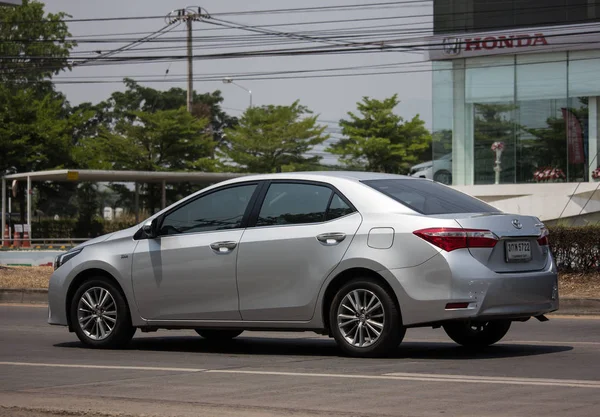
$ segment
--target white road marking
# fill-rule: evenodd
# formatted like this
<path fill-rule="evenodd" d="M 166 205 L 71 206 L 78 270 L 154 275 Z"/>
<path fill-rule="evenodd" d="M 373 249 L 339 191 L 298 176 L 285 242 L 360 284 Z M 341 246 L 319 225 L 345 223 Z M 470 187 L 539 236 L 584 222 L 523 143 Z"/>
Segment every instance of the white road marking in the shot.
<path fill-rule="evenodd" d="M 181 368 L 159 367 L 118 366 L 102 365 L 68 364 L 14 362 L 0 362 L 0 366 L 56 367 L 65 368 L 130 370 L 153 371 L 161 371 L 243 375 L 253 375 L 266 376 L 328 378 L 374 380 L 389 380 L 431 382 L 451 382 L 487 384 L 565 387 L 600 389 L 600 381 L 592 380 L 551 379 L 483 376 L 413 373 L 389 373 L 381 375 L 347 374 L 323 373 L 310 373 L 296 372 L 223 369 Z"/>
<path fill-rule="evenodd" d="M 535 340 L 503 340 L 494 345 L 498 347 L 502 346 L 517 345 L 559 345 L 563 346 L 574 345 L 589 345 L 591 346 L 600 345 L 600 342 L 571 341 L 557 341 Z M 447 338 L 425 339 L 415 339 L 405 338 L 399 346 L 400 350 L 406 343 L 417 344 L 450 344 L 455 346 L 459 346 Z"/>
<path fill-rule="evenodd" d="M 156 371 L 181 372 L 203 372 L 207 369 L 195 368 L 184 368 L 162 367 L 153 367 L 131 366 L 122 366 L 100 365 L 72 364 L 37 363 L 19 362 L 0 362 L 0 365 L 15 366 L 45 367 L 75 368 L 103 369 L 122 370 Z"/>
<path fill-rule="evenodd" d="M 463 375 L 444 375 L 412 373 L 395 373 L 380 375 L 363 375 L 341 374 L 306 373 L 268 371 L 219 370 L 208 370 L 207 373 L 249 374 L 254 375 L 286 376 L 303 377 L 334 378 L 357 379 L 384 380 L 399 380 L 429 382 L 450 382 L 498 384 L 511 385 L 527 385 L 546 386 L 588 388 L 600 389 L 600 381 L 582 380 L 549 380 L 529 378 L 480 377 L 476 377 Z"/>
<path fill-rule="evenodd" d="M 502 341 L 497 344 L 499 346 L 506 344 L 537 344 L 542 345 L 546 344 L 561 345 L 600 345 L 600 342 L 593 342 L 571 341 L 530 341 L 524 340 L 526 341 L 516 340 L 515 341 L 509 340 L 505 340 L 507 341 Z"/>

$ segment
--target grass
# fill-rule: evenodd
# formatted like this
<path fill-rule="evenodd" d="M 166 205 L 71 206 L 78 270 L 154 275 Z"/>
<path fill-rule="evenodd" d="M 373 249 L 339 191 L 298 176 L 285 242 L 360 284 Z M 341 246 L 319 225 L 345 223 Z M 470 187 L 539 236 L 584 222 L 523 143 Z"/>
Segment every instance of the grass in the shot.
<path fill-rule="evenodd" d="M 0 288 L 8 288 L 12 289 L 19 288 L 36 288 L 47 289 L 50 276 L 53 270 L 52 267 L 0 266 Z M 560 274 L 559 279 L 559 292 L 561 297 L 576 298 L 593 298 L 600 299 L 600 272 L 583 274 L 567 273 Z"/>

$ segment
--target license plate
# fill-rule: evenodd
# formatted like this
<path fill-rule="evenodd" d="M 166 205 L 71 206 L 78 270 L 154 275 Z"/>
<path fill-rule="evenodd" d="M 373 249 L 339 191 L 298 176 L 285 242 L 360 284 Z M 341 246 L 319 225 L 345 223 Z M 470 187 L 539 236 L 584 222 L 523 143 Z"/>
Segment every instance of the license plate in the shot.
<path fill-rule="evenodd" d="M 506 256 L 506 262 L 527 262 L 532 259 L 531 246 L 530 242 L 525 240 L 521 241 L 516 240 L 514 241 L 509 241 L 505 242 Z"/>

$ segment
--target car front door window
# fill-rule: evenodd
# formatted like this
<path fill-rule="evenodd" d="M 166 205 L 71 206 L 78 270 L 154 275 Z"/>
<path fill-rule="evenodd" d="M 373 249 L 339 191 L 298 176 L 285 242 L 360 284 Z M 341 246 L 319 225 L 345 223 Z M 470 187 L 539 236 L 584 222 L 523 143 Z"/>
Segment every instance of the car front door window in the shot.
<path fill-rule="evenodd" d="M 257 185 L 249 184 L 216 191 L 196 199 L 188 203 L 165 216 L 160 228 L 159 235 L 172 235 L 186 233 L 193 233 L 226 230 L 240 228 L 244 214 Z"/>

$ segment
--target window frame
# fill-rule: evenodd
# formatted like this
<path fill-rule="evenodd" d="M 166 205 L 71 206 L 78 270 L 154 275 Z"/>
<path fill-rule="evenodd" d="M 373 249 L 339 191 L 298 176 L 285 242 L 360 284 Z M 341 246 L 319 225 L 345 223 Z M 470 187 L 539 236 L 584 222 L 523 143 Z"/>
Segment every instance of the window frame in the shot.
<path fill-rule="evenodd" d="M 207 197 L 214 193 L 234 188 L 252 185 L 256 186 L 245 210 L 239 227 L 229 229 L 217 230 L 201 231 L 186 233 L 182 233 L 170 235 L 164 235 L 158 234 L 156 238 L 176 237 L 208 233 L 216 233 L 244 229 L 248 226 L 248 222 L 252 208 L 254 207 L 256 200 L 264 185 L 264 181 L 249 181 L 247 182 L 239 182 L 212 189 L 202 193 L 181 203 L 156 217 L 157 226 L 157 230 L 160 230 L 163 224 L 165 217 L 174 212 L 196 201 L 201 198 Z M 143 232 L 139 239 L 146 239 L 148 238 Z"/>
<path fill-rule="evenodd" d="M 292 227 L 315 225 L 329 223 L 359 212 L 349 199 L 333 185 L 329 183 L 311 180 L 289 179 L 275 179 L 273 180 L 266 180 L 262 186 L 253 207 L 249 217 L 249 222 L 247 228 L 261 228 L 284 227 L 294 226 Z M 326 207 L 324 220 L 320 222 L 302 223 L 294 223 L 275 225 L 257 225 L 257 223 L 261 209 L 265 201 L 269 189 L 272 184 L 297 184 L 319 186 L 329 188 L 332 192 Z M 327 220 L 327 214 L 334 196 L 337 194 L 341 200 L 349 206 L 352 212 L 340 217 L 333 219 Z"/>

